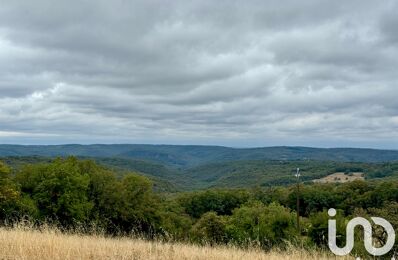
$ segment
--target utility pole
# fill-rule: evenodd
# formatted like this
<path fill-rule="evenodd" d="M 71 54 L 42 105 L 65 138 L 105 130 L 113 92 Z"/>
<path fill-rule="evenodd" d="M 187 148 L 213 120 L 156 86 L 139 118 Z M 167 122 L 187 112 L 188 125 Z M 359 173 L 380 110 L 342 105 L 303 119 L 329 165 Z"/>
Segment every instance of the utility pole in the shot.
<path fill-rule="evenodd" d="M 297 168 L 295 176 L 297 179 L 297 228 L 299 235 L 301 234 L 300 225 L 300 193 L 300 170 L 301 169 Z"/>

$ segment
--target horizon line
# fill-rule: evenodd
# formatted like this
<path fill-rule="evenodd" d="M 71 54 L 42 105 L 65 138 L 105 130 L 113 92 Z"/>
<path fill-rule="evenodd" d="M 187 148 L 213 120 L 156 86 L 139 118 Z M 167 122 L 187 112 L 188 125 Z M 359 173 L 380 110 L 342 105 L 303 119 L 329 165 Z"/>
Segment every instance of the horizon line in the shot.
<path fill-rule="evenodd" d="M 298 148 L 321 149 L 349 149 L 372 150 L 398 151 L 398 149 L 386 148 L 363 147 L 347 146 L 336 146 L 328 147 L 314 146 L 292 145 L 281 145 L 259 146 L 249 146 L 245 147 L 241 146 L 215 145 L 209 144 L 175 144 L 159 143 L 155 144 L 147 143 L 89 143 L 85 144 L 81 143 L 70 143 L 48 144 L 32 144 L 0 143 L 0 146 L 27 146 L 31 147 L 38 146 L 89 146 L 101 145 L 103 146 L 120 145 L 136 145 L 159 146 L 186 146 L 209 147 L 219 147 L 235 149 L 250 149 L 273 148 Z"/>

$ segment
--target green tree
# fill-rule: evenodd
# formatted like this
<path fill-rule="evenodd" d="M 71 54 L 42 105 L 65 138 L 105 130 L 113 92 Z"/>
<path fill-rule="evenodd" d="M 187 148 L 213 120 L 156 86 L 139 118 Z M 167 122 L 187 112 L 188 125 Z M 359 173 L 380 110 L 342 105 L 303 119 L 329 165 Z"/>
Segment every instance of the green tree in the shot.
<path fill-rule="evenodd" d="M 395 231 L 397 231 L 398 229 L 398 203 L 393 201 L 388 202 L 386 201 L 383 206 L 384 207 L 378 208 L 371 208 L 367 209 L 368 215 L 370 216 L 381 217 L 385 219 L 391 223 Z M 386 242 L 388 237 L 385 231 L 382 227 L 375 225 L 373 225 L 373 235 L 374 239 L 378 245 L 379 246 L 383 246 Z M 394 247 L 392 251 L 397 252 L 398 248 L 398 237 L 396 237 L 396 241 Z"/>
<path fill-rule="evenodd" d="M 3 219 L 10 215 L 15 208 L 19 197 L 19 193 L 17 189 L 15 184 L 11 178 L 10 172 L 10 168 L 5 165 L 4 163 L 0 162 L 0 218 Z"/>
<path fill-rule="evenodd" d="M 327 247 L 328 237 L 328 224 L 329 216 L 327 210 L 322 211 L 313 213 L 309 216 L 309 226 L 308 235 L 313 242 L 317 245 L 323 247 Z M 336 220 L 336 230 L 337 234 L 338 242 L 343 242 L 345 238 L 345 226 L 347 223 L 342 211 L 338 210 L 335 218 Z"/>
<path fill-rule="evenodd" d="M 137 232 L 151 236 L 155 235 L 159 230 L 161 222 L 161 215 L 159 211 L 159 200 L 152 191 L 152 183 L 148 178 L 134 174 L 126 174 L 117 186 L 118 188 L 115 195 L 112 199 L 113 200 L 115 213 L 111 222 L 120 227 L 122 231 L 133 232 Z"/>
<path fill-rule="evenodd" d="M 191 217 L 186 213 L 184 208 L 174 199 L 164 199 L 161 204 L 160 214 L 162 215 L 162 223 L 161 225 L 166 237 L 173 239 L 184 240 L 186 241 L 189 240 L 190 233 L 189 232 L 192 226 L 193 221 Z"/>
<path fill-rule="evenodd" d="M 191 232 L 193 240 L 202 244 L 208 244 L 213 245 L 222 243 L 226 241 L 226 234 L 225 230 L 226 226 L 226 221 L 222 216 L 218 216 L 216 212 L 207 212 L 198 220 L 192 228 Z"/>
<path fill-rule="evenodd" d="M 87 194 L 90 179 L 88 174 L 80 170 L 78 159 L 71 157 L 65 160 L 58 159 L 51 163 L 47 164 L 31 165 L 24 168 L 18 173 L 17 178 L 21 186 L 22 191 L 29 195 L 34 200 L 43 219 L 50 219 L 57 221 L 66 226 L 75 223 L 87 221 L 93 205 L 88 199 Z"/>
<path fill-rule="evenodd" d="M 302 185 L 300 195 L 300 216 L 309 216 L 310 214 L 334 207 L 338 204 L 339 198 L 333 190 L 333 185 L 325 184 L 321 185 Z M 297 192 L 296 187 L 292 187 L 291 192 L 288 197 L 288 204 L 290 208 L 295 209 L 297 200 Z"/>
<path fill-rule="evenodd" d="M 264 248 L 268 249 L 277 244 L 283 245 L 286 240 L 295 241 L 297 234 L 295 219 L 295 214 L 279 204 L 273 203 L 267 206 L 259 202 L 252 202 L 235 210 L 227 226 L 227 231 L 231 240 L 236 243 L 242 245 L 248 245 L 251 243 L 255 243 Z"/>
<path fill-rule="evenodd" d="M 207 190 L 205 191 L 195 192 L 187 194 L 180 196 L 179 200 L 181 204 L 185 209 L 188 214 L 194 218 L 198 219 L 204 214 L 211 211 L 215 212 L 219 215 L 231 215 L 233 210 L 249 200 L 249 192 L 242 190 Z"/>
<path fill-rule="evenodd" d="M 116 229 L 116 225 L 112 221 L 117 218 L 118 213 L 117 209 L 120 205 L 122 199 L 119 193 L 122 189 L 120 181 L 118 180 L 113 172 L 98 165 L 92 161 L 84 161 L 80 163 L 81 172 L 86 172 L 89 176 L 88 195 L 88 199 L 93 205 L 90 216 L 90 220 L 95 222 L 97 226 L 104 228 L 110 232 L 114 229 Z"/>

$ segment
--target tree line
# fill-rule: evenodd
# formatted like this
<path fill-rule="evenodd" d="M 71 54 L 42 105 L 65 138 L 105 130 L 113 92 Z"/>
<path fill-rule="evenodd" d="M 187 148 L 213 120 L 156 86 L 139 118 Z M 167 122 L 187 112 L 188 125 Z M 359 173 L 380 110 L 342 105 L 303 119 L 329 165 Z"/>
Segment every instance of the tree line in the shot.
<path fill-rule="evenodd" d="M 398 182 L 369 181 L 358 181 L 342 184 L 308 184 L 301 187 L 300 202 L 301 230 L 296 229 L 296 204 L 297 194 L 295 186 L 279 187 L 259 187 L 247 189 L 210 189 L 192 192 L 174 193 L 158 193 L 154 191 L 152 182 L 148 178 L 133 173 L 118 176 L 111 170 L 101 166 L 90 160 L 80 160 L 74 157 L 60 158 L 47 163 L 28 164 L 18 169 L 12 169 L 0 161 L 0 220 L 4 226 L 27 219 L 38 226 L 44 223 L 50 223 L 64 230 L 90 230 L 94 228 L 102 231 L 109 235 L 139 235 L 149 239 L 161 239 L 214 245 L 219 244 L 229 244 L 241 247 L 257 246 L 266 250 L 291 244 L 309 247 L 327 248 L 327 210 L 332 207 L 337 209 L 338 243 L 345 244 L 345 225 L 354 216 L 370 217 L 375 216 L 383 217 L 392 223 L 394 227 L 398 228 Z M 386 238 L 384 232 L 375 230 L 374 237 L 382 245 Z M 356 243 L 355 254 L 365 254 L 363 243 Z M 355 238 L 360 242 L 363 238 L 359 229 Z"/>

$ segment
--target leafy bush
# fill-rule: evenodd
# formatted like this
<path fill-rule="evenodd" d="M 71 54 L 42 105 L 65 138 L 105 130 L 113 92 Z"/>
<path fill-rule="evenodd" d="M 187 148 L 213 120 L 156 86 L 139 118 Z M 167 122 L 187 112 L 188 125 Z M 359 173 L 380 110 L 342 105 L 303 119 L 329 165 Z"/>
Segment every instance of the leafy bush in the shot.
<path fill-rule="evenodd" d="M 254 243 L 259 245 L 264 248 L 270 248 L 275 245 L 279 244 L 280 245 L 288 240 L 292 241 L 297 237 L 296 220 L 295 215 L 288 209 L 276 203 L 272 203 L 267 206 L 259 202 L 252 202 L 235 210 L 228 223 L 227 232 L 232 242 L 242 245 L 248 245 Z"/>

